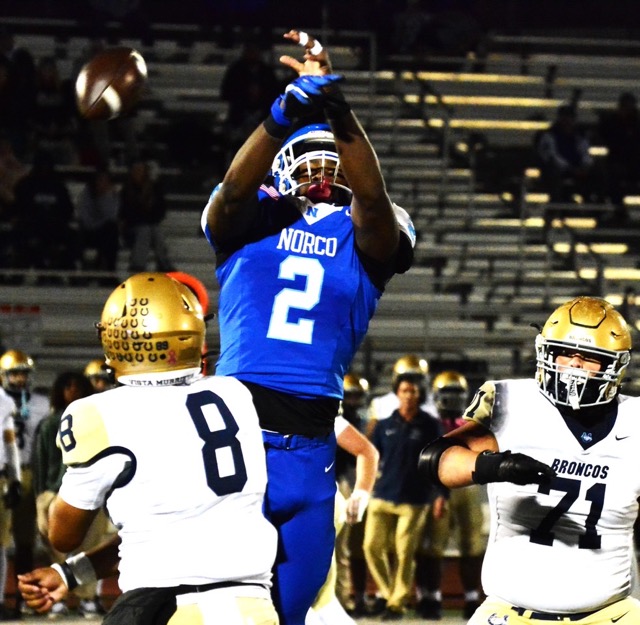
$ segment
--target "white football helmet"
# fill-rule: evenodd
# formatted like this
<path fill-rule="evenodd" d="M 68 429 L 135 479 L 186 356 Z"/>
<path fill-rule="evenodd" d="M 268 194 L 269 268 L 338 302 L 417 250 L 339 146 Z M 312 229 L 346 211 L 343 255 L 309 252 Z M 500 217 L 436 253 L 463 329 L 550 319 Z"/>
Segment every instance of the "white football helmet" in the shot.
<path fill-rule="evenodd" d="M 574 410 L 608 403 L 615 398 L 630 360 L 631 336 L 626 320 L 606 300 L 594 297 L 580 296 L 562 305 L 551 314 L 535 341 L 537 365 L 536 379 L 543 394 L 555 405 L 570 407 Z M 560 366 L 555 362 L 558 355 L 571 355 L 576 352 L 601 363 L 600 371 L 595 372 L 580 368 Z"/>
<path fill-rule="evenodd" d="M 340 163 L 335 144 L 334 136 L 327 124 L 311 124 L 301 128 L 288 137 L 274 159 L 271 171 L 275 186 L 281 194 L 307 195 L 312 201 L 325 201 L 336 200 L 335 194 L 339 193 L 339 202 L 346 204 L 350 202 L 351 192 L 340 170 Z"/>

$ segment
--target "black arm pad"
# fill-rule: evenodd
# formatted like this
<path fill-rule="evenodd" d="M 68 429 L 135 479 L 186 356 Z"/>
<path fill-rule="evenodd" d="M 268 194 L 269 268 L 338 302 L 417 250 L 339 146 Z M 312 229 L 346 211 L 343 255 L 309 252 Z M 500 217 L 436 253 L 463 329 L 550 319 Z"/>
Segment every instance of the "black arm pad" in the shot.
<path fill-rule="evenodd" d="M 468 447 L 462 439 L 454 437 L 439 437 L 431 442 L 421 451 L 418 462 L 418 468 L 419 472 L 424 479 L 431 484 L 442 488 L 446 488 L 441 482 L 438 476 L 439 461 L 444 451 L 449 448 L 455 446 Z"/>

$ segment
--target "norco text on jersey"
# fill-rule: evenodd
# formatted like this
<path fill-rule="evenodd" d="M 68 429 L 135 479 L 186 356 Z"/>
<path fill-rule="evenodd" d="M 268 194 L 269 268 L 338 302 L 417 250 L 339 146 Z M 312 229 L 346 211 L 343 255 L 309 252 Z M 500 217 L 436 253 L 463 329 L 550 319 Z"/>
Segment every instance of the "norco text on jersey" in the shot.
<path fill-rule="evenodd" d="M 336 255 L 338 246 L 337 237 L 332 237 L 328 238 L 292 228 L 286 228 L 281 231 L 277 249 L 284 249 L 295 253 L 311 255 L 326 256 L 334 257 Z"/>

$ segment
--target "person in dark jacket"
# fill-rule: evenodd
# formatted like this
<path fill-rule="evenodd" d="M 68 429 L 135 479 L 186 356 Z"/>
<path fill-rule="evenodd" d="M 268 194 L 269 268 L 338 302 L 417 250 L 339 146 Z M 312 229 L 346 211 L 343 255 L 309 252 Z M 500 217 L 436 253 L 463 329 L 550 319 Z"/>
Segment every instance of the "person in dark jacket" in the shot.
<path fill-rule="evenodd" d="M 378 588 L 378 597 L 374 605 L 374 612 L 384 612 L 382 620 L 396 620 L 401 619 L 412 592 L 415 570 L 415 553 L 422 535 L 430 505 L 434 505 L 436 509 L 442 509 L 444 498 L 441 492 L 426 485 L 418 476 L 418 460 L 422 447 L 442 434 L 442 427 L 440 421 L 420 408 L 420 387 L 416 382 L 399 375 L 394 384 L 394 390 L 398 397 L 400 404 L 390 417 L 377 423 L 372 434 L 372 441 L 380 453 L 379 471 L 367 515 L 364 540 L 364 551 L 369 570 Z M 388 554 L 395 550 L 396 562 L 394 567 Z"/>

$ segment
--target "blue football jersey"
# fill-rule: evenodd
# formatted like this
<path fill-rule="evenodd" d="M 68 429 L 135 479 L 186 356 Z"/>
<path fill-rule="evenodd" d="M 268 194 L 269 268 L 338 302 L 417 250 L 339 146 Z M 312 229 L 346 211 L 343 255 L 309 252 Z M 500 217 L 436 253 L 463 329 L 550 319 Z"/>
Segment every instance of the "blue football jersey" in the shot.
<path fill-rule="evenodd" d="M 343 378 L 365 334 L 383 291 L 371 281 L 356 251 L 354 228 L 350 216 L 350 207 L 311 202 L 300 198 L 302 208 L 299 218 L 282 229 L 246 243 L 217 266 L 216 273 L 220 287 L 219 314 L 221 351 L 216 370 L 217 375 L 231 375 L 240 379 L 303 398 L 322 397 L 342 398 Z M 278 199 L 260 192 L 261 210 L 279 211 Z M 203 218 L 205 235 L 214 248 L 213 238 Z"/>

